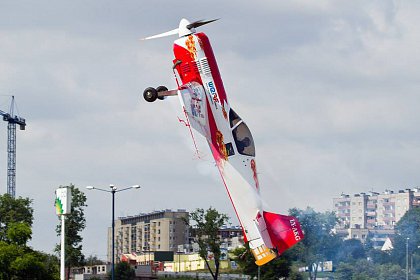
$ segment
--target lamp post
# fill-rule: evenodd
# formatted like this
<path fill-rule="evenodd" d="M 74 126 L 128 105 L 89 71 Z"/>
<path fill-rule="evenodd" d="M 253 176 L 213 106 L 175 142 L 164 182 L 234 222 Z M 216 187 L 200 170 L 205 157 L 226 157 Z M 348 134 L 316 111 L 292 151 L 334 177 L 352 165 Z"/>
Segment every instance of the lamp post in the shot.
<path fill-rule="evenodd" d="M 406 280 L 410 279 L 409 278 L 409 260 L 408 253 L 409 239 L 407 236 L 406 241 Z"/>
<path fill-rule="evenodd" d="M 114 263 L 115 265 L 114 256 L 114 249 L 115 245 L 114 244 L 115 240 L 114 235 L 115 237 L 115 218 L 114 220 L 115 212 L 115 193 L 131 189 L 139 189 L 140 187 L 139 185 L 135 185 L 127 188 L 119 189 L 113 185 L 112 184 L 109 186 L 111 190 L 108 190 L 91 186 L 89 186 L 85 187 L 89 190 L 96 190 L 111 193 L 112 195 L 112 258 L 111 275 L 111 279 L 114 280 Z"/>

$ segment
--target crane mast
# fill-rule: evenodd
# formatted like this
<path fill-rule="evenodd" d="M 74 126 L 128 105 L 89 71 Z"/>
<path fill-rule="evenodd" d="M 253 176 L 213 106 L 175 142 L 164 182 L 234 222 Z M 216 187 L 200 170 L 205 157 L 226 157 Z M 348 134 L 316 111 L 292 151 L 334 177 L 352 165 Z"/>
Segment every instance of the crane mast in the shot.
<path fill-rule="evenodd" d="M 14 96 L 12 96 L 12 99 L 9 113 L 0 110 L 0 115 L 4 116 L 3 117 L 3 121 L 8 121 L 8 134 L 7 149 L 8 153 L 7 176 L 7 193 L 15 199 L 16 189 L 16 124 L 20 125 L 19 126 L 20 130 L 25 130 L 26 124 L 26 120 L 18 116 L 14 115 L 14 106 L 15 108 Z"/>

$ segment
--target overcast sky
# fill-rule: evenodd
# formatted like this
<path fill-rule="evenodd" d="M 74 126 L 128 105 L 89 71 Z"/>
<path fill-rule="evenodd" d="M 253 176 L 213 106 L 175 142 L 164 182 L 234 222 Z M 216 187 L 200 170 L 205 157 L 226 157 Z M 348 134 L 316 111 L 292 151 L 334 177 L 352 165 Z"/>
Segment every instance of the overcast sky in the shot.
<path fill-rule="evenodd" d="M 206 142 L 199 141 L 200 152 L 205 155 L 203 160 L 196 159 L 189 131 L 178 122 L 178 116 L 183 117 L 176 97 L 151 104 L 143 100 L 142 93 L 145 87 L 163 85 L 172 88 L 176 86 L 171 69 L 173 37 L 143 42 L 139 38 L 177 28 L 182 17 L 192 20 L 222 18 L 216 22 L 201 28 L 210 37 L 231 105 L 247 123 L 255 137 L 261 192 L 271 211 L 285 213 L 290 208 L 311 206 L 319 211 L 332 210 L 332 198 L 341 194 L 417 187 L 420 181 L 420 56 L 418 51 L 420 44 L 420 4 L 415 1 L 186 1 L 93 1 L 1 1 L 0 9 L 0 109 L 7 112 L 11 95 L 15 95 L 20 115 L 27 119 L 27 131 L 17 131 L 17 195 L 32 198 L 35 214 L 32 247 L 50 253 L 59 239 L 54 231 L 58 222 L 54 207 L 54 191 L 58 186 L 73 183 L 83 191 L 87 185 L 107 188 L 110 183 L 122 187 L 140 183 L 141 189 L 118 193 L 116 199 L 116 216 L 122 216 L 164 209 L 193 209 L 213 207 L 230 215 L 232 224 L 238 223 Z M 106 259 L 107 228 L 111 222 L 111 196 L 105 193 L 85 190 L 88 207 L 86 211 L 87 227 L 83 233 L 84 253 Z M 7 123 L 3 122 L 0 134 L 0 193 L 6 193 Z"/>

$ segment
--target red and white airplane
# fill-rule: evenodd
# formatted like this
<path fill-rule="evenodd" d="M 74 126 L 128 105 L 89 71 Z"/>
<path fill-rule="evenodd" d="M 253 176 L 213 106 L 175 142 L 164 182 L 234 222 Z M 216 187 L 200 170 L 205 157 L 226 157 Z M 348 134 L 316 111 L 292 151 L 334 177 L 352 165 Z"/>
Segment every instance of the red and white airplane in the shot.
<path fill-rule="evenodd" d="M 187 118 L 186 123 L 206 138 L 244 233 L 245 238 L 256 260 L 256 264 L 260 266 L 272 260 L 301 240 L 303 236 L 299 223 L 294 217 L 267 212 L 263 208 L 256 166 L 254 141 L 248 126 L 230 106 L 209 39 L 204 33 L 196 33 L 195 28 L 214 21 L 215 20 L 190 22 L 186 19 L 182 19 L 177 29 L 157 35 L 145 38 L 145 40 L 178 34 L 180 39 L 175 40 L 173 48 L 174 54 L 173 69 L 178 87 L 176 90 L 168 90 L 165 86 L 160 86 L 155 89 L 150 87 L 145 90 L 143 94 L 146 101 L 151 102 L 172 95 L 178 95 L 182 108 Z"/>

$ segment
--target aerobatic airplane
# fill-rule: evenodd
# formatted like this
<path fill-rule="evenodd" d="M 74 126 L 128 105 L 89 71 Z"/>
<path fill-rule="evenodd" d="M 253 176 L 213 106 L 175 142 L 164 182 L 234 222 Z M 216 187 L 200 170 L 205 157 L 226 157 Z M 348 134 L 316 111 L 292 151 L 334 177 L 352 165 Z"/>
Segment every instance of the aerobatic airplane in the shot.
<path fill-rule="evenodd" d="M 256 166 L 254 141 L 248 126 L 230 106 L 212 48 L 208 38 L 204 33 L 196 33 L 195 28 L 216 20 L 191 22 L 182 18 L 178 28 L 161 34 L 145 38 L 145 40 L 178 34 L 179 38 L 174 41 L 173 51 L 175 57 L 173 61 L 173 71 L 175 75 L 178 88 L 174 90 L 169 90 L 163 86 L 145 89 L 143 95 L 146 101 L 152 102 L 158 99 L 162 100 L 167 96 L 178 95 L 184 113 L 186 117 L 185 124 L 193 128 L 206 138 L 233 206 L 243 230 L 245 239 L 256 260 L 256 264 L 260 266 L 272 260 L 301 240 L 303 236 L 299 223 L 294 217 L 267 212 L 263 208 Z"/>

